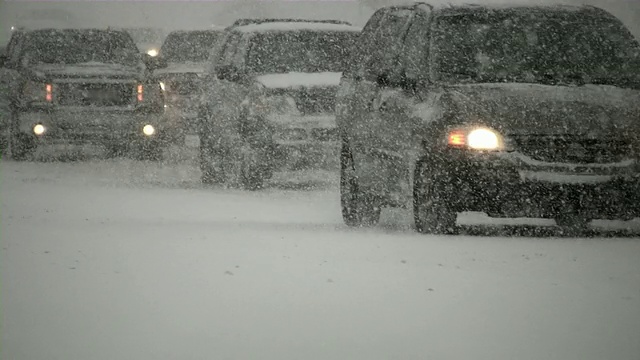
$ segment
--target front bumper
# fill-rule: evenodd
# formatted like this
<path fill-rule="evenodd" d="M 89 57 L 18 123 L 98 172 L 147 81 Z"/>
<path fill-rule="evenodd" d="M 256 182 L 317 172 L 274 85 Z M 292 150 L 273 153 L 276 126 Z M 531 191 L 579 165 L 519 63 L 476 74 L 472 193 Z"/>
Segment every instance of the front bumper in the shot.
<path fill-rule="evenodd" d="M 32 139 L 37 143 L 56 144 L 96 144 L 125 146 L 133 142 L 162 141 L 166 133 L 161 114 L 147 113 L 128 110 L 114 110 L 77 108 L 67 109 L 51 109 L 36 111 L 25 111 L 17 114 L 16 127 L 19 133 Z M 143 133 L 144 125 L 151 125 L 155 130 L 154 135 L 148 136 Z M 37 124 L 43 125 L 46 130 L 42 135 L 36 135 L 33 130 Z"/>
<path fill-rule="evenodd" d="M 637 160 L 614 164 L 598 165 L 578 165 L 543 163 L 529 158 L 516 152 L 497 154 L 458 154 L 451 152 L 448 169 L 456 206 L 459 211 L 482 211 L 494 216 L 554 218 L 567 213 L 573 213 L 590 218 L 613 219 L 629 219 L 640 216 L 640 170 Z"/>

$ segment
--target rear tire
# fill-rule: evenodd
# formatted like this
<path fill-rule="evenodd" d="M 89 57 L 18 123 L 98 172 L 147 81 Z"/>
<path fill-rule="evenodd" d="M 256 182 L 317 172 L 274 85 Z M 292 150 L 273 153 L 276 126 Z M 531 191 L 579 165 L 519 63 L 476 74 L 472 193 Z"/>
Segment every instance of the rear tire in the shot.
<path fill-rule="evenodd" d="M 272 170 L 270 164 L 265 163 L 267 160 L 263 149 L 258 149 L 252 148 L 247 143 L 239 149 L 238 179 L 241 187 L 246 190 L 255 191 L 263 188 L 266 180 L 271 177 Z"/>
<path fill-rule="evenodd" d="M 415 168 L 413 198 L 413 210 L 415 227 L 418 232 L 428 234 L 454 234 L 458 233 L 458 227 L 456 223 L 457 217 L 457 213 L 453 207 L 452 197 L 451 192 L 448 188 L 447 173 L 440 171 L 436 171 L 436 168 L 424 161 L 419 161 Z"/>
<path fill-rule="evenodd" d="M 201 139 L 199 149 L 199 159 L 201 174 L 201 182 L 208 185 L 224 183 L 225 176 L 222 167 L 220 156 L 215 155 L 221 151 L 212 148 L 209 142 L 204 139 Z"/>
<path fill-rule="evenodd" d="M 376 225 L 379 221 L 380 217 L 381 209 L 376 203 L 374 197 L 366 193 L 360 189 L 355 171 L 352 154 L 346 141 L 343 140 L 342 148 L 340 157 L 341 169 L 340 187 L 342 216 L 346 225 L 352 227 L 364 227 Z"/>

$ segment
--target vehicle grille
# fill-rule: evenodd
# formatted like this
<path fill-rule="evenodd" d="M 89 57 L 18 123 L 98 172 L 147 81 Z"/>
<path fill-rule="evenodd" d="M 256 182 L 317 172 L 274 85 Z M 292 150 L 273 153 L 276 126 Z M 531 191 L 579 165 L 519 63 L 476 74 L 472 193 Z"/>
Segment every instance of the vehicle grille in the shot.
<path fill-rule="evenodd" d="M 336 99 L 336 89 L 332 87 L 328 88 L 302 88 L 292 94 L 296 102 L 299 111 L 304 114 L 325 113 L 330 113 L 334 112 Z"/>
<path fill-rule="evenodd" d="M 314 139 L 318 141 L 334 141 L 338 140 L 338 130 L 335 128 L 318 128 L 313 130 L 312 129 L 311 134 Z"/>
<path fill-rule="evenodd" d="M 564 163 L 590 164 L 597 163 L 610 163 L 622 161 L 628 158 L 632 155 L 632 142 L 624 139 L 588 139 L 570 136 L 510 136 L 514 148 L 518 151 L 538 161 Z"/>
<path fill-rule="evenodd" d="M 129 83 L 60 83 L 56 85 L 55 97 L 57 104 L 65 106 L 93 106 L 97 107 L 120 106 L 125 106 L 133 104 L 135 100 L 136 85 Z"/>

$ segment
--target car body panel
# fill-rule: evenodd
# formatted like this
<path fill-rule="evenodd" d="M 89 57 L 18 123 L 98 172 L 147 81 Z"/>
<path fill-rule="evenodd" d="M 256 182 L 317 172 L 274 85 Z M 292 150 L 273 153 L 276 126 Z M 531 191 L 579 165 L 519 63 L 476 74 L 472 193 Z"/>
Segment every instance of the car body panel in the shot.
<path fill-rule="evenodd" d="M 14 45 L 13 63 L 9 65 L 12 78 L 10 87 L 11 99 L 11 125 L 15 136 L 21 134 L 36 142 L 78 143 L 91 142 L 126 144 L 133 138 L 143 138 L 142 125 L 151 124 L 157 130 L 152 139 L 164 138 L 164 131 L 169 129 L 164 123 L 162 115 L 164 100 L 159 87 L 145 67 L 142 59 L 132 40 L 124 45 L 130 53 L 139 57 L 127 63 L 88 61 L 73 63 L 31 63 L 21 60 L 21 50 L 25 45 L 17 41 Z M 102 33 L 104 37 L 116 34 L 126 40 L 129 35 L 112 30 L 78 29 L 51 30 L 57 37 L 67 32 L 82 36 L 83 32 Z M 22 90 L 31 87 L 36 89 L 42 86 L 42 94 L 37 97 L 27 96 Z M 42 136 L 35 136 L 33 126 L 37 124 L 44 125 L 47 130 Z M 51 87 L 50 99 L 46 101 L 44 91 L 46 83 Z M 33 40 L 29 37 L 30 32 L 26 31 L 19 39 L 24 42 Z M 46 39 L 47 30 L 37 30 L 38 37 Z M 137 92 L 142 85 L 142 93 Z"/>
<path fill-rule="evenodd" d="M 410 207 L 413 200 L 414 169 L 419 162 L 424 162 L 452 180 L 448 185 L 458 199 L 450 199 L 459 211 L 486 211 L 493 215 L 536 215 L 548 217 L 561 211 L 558 204 L 568 196 L 584 200 L 584 204 L 570 205 L 585 208 L 601 205 L 615 210 L 601 214 L 605 217 L 640 215 L 640 205 L 633 203 L 640 198 L 640 170 L 640 91 L 630 86 L 619 86 L 576 83 L 558 83 L 552 84 L 517 82 L 474 83 L 434 81 L 432 72 L 425 72 L 417 82 L 411 82 L 401 76 L 384 78 L 364 72 L 364 65 L 342 78 L 337 101 L 337 124 L 353 159 L 359 188 L 377 199 L 380 205 Z M 447 145 L 448 131 L 476 127 L 487 128 L 498 133 L 504 147 L 498 151 L 481 151 L 452 148 Z M 385 8 L 378 13 L 410 10 L 427 14 L 436 18 L 444 13 L 458 15 L 449 8 L 420 9 L 420 4 Z M 527 198 L 533 201 L 540 193 L 553 194 L 539 201 L 544 211 L 527 206 L 527 211 L 521 211 Z M 549 6 L 538 11 L 575 11 Z M 462 6 L 462 14 L 484 10 Z M 598 17 L 599 11 L 579 7 L 577 11 L 586 11 Z M 389 30 L 372 27 L 371 34 L 382 34 Z M 624 209 L 610 205 L 612 199 L 625 204 Z M 579 195 L 581 191 L 592 196 L 589 204 Z M 504 200 L 508 198 L 515 205 L 507 210 Z M 377 15 L 382 28 L 385 24 L 385 15 Z M 366 63 L 368 50 L 363 47 L 362 61 Z M 394 27 L 405 29 L 400 21 L 396 21 Z M 625 191 L 616 192 L 616 185 Z M 369 47 L 378 47 L 374 41 Z M 395 60 L 400 64 L 408 60 Z"/>

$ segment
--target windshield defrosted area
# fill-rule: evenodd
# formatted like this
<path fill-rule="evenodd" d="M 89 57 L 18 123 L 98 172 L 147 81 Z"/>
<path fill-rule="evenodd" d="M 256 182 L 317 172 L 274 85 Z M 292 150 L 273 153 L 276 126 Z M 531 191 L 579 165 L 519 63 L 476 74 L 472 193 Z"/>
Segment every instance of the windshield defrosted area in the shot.
<path fill-rule="evenodd" d="M 297 31 L 293 32 L 263 33 L 255 35 L 251 40 L 248 56 L 248 67 L 252 72 L 259 73 L 311 72 L 321 72 L 325 71 L 340 72 L 344 70 L 347 64 L 348 52 L 353 45 L 357 34 L 345 32 L 333 32 Z"/>
<path fill-rule="evenodd" d="M 193 62 L 203 62 L 207 60 L 210 50 L 215 44 L 221 33 L 211 31 L 192 31 L 186 32 L 173 33 L 168 36 L 163 45 L 160 52 L 167 61 L 176 63 Z"/>
<path fill-rule="evenodd" d="M 624 85 L 638 74 L 637 44 L 630 33 L 618 21 L 571 12 L 546 12 L 539 10 L 528 9 L 528 11 L 516 10 L 467 14 L 442 17 L 437 23 L 434 52 L 438 75 L 441 80 L 481 82 L 503 81 L 512 82 L 536 82 L 549 83 L 572 82 Z"/>
<path fill-rule="evenodd" d="M 138 60 L 138 51 L 137 47 L 129 35 L 125 32 L 97 30 L 44 30 L 32 32 L 26 42 L 25 58 L 28 63 L 63 64 L 78 64 L 92 62 L 131 65 L 135 65 Z"/>

